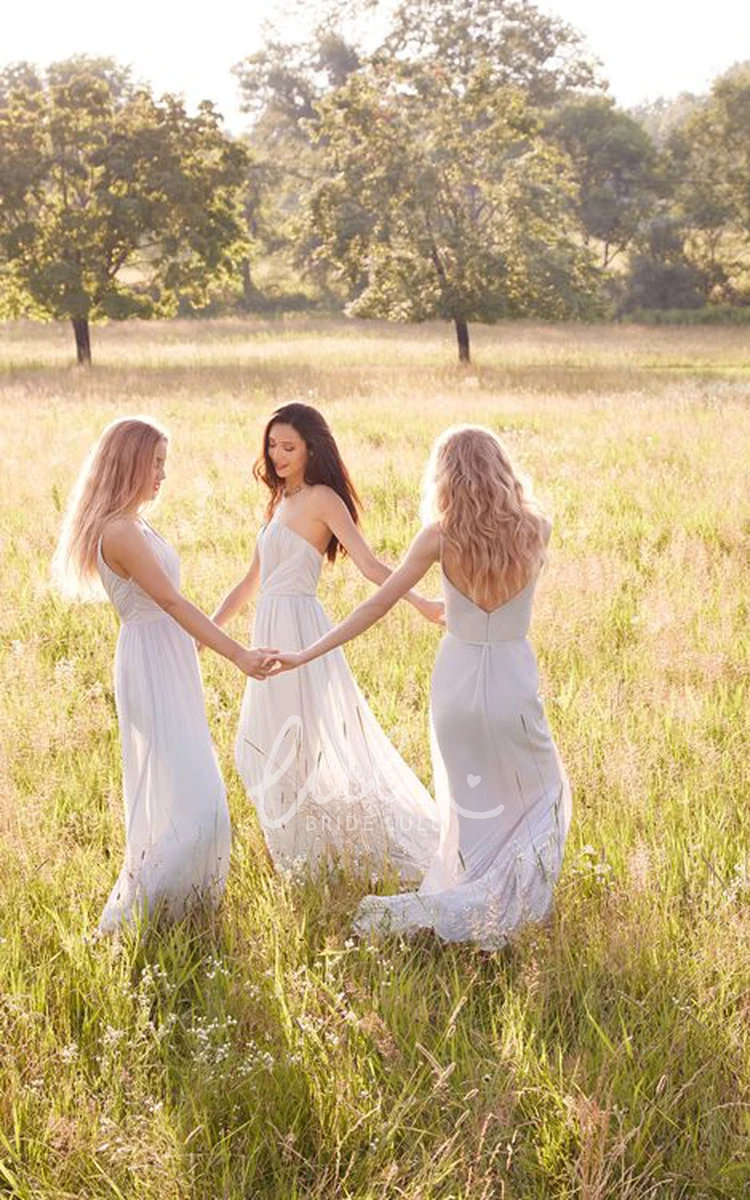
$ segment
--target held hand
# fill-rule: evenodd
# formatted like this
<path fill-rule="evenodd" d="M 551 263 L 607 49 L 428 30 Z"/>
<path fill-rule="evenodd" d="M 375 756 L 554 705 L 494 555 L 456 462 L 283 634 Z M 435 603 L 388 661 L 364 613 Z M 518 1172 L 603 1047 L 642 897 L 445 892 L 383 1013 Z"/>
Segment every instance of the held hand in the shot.
<path fill-rule="evenodd" d="M 270 673 L 272 677 L 287 671 L 295 669 L 304 663 L 304 652 L 277 652 L 275 655 L 275 664 Z"/>
<path fill-rule="evenodd" d="M 259 680 L 265 680 L 272 672 L 272 668 L 278 657 L 278 651 L 264 647 L 255 649 L 245 649 L 236 661 L 236 664 L 243 673 Z"/>
<path fill-rule="evenodd" d="M 420 605 L 419 610 L 421 614 L 428 620 L 442 627 L 445 627 L 445 605 L 443 600 L 424 600 Z"/>

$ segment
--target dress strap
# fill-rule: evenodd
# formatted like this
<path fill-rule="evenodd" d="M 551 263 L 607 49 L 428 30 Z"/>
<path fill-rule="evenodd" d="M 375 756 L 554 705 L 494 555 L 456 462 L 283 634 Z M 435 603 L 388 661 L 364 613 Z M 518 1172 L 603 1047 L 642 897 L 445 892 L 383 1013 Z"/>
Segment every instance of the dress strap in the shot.
<path fill-rule="evenodd" d="M 161 542 L 165 542 L 166 540 L 144 517 L 140 516 L 137 519 L 144 529 L 149 532 Z"/>

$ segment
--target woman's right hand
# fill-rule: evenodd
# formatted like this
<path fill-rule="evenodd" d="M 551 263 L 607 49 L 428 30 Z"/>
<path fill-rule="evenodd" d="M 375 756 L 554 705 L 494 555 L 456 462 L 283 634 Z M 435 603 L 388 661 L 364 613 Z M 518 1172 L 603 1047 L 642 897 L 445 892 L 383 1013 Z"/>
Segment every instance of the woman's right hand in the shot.
<path fill-rule="evenodd" d="M 271 672 L 272 677 L 286 671 L 293 670 L 304 664 L 307 660 L 303 651 L 287 652 L 277 652 L 275 659 L 275 664 Z"/>
<path fill-rule="evenodd" d="M 246 675 L 259 680 L 265 680 L 271 672 L 274 665 L 278 660 L 278 650 L 262 647 L 255 649 L 249 649 L 245 648 L 235 660 L 235 665 Z"/>
<path fill-rule="evenodd" d="M 419 603 L 418 609 L 422 616 L 429 621 L 438 625 L 444 628 L 446 624 L 445 617 L 445 602 L 441 599 L 432 600 L 422 598 Z"/>

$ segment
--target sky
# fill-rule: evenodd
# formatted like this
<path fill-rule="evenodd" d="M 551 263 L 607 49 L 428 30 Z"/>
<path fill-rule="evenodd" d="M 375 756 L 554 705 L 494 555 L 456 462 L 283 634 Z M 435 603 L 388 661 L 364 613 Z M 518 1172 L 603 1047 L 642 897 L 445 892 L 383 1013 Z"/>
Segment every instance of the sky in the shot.
<path fill-rule="evenodd" d="M 54 0 L 20 3 L 15 0 L 0 0 L 2 17 L 0 65 L 24 59 L 43 65 L 79 53 L 110 56 L 132 66 L 135 78 L 149 82 L 158 94 L 169 90 L 183 95 L 191 110 L 203 97 L 215 101 L 231 132 L 240 133 L 248 121 L 241 112 L 232 66 L 262 45 L 262 22 L 280 8 L 280 0 L 246 0 L 242 5 L 230 0 L 203 0 L 199 5 L 187 0 L 137 0 L 106 4 L 99 0 L 77 0 L 73 6 Z M 672 97 L 684 91 L 705 92 L 713 78 L 736 62 L 750 59 L 750 4 L 745 0 L 712 0 L 711 4 L 682 0 L 537 0 L 538 6 L 556 13 L 584 33 L 595 56 L 599 59 L 615 100 L 626 108 L 659 96 Z M 313 13 L 316 5 L 300 2 L 306 13 Z"/>

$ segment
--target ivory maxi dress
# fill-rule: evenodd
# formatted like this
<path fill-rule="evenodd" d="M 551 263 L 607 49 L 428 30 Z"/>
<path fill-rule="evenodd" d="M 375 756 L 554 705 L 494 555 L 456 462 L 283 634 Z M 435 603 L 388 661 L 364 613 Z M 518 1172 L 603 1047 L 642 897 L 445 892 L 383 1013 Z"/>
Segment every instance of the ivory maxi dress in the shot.
<path fill-rule="evenodd" d="M 115 659 L 114 680 L 122 753 L 126 841 L 124 864 L 100 918 L 99 930 L 107 933 L 158 906 L 172 919 L 180 917 L 194 901 L 217 903 L 223 891 L 229 863 L 231 835 L 225 790 L 208 729 L 200 674 L 194 640 L 131 579 L 121 578 L 105 563 L 99 541 L 98 562 L 101 581 L 121 620 Z M 177 553 L 149 524 L 139 523 L 166 575 L 179 587 L 179 561 Z"/>
<path fill-rule="evenodd" d="M 364 875 L 393 871 L 403 880 L 420 881 L 438 846 L 439 825 L 434 801 L 384 733 L 354 680 L 341 648 L 297 669 L 259 683 L 249 678 L 244 695 L 235 747 L 235 763 L 256 808 L 270 853 L 277 867 L 293 871 L 339 862 Z M 316 595 L 324 555 L 275 514 L 259 533 L 261 577 L 252 644 L 293 650 L 307 647 L 332 627 Z"/>
<path fill-rule="evenodd" d="M 447 629 L 438 651 L 431 684 L 431 736 L 434 779 L 441 824 L 440 846 L 418 891 L 391 896 L 368 896 L 359 904 L 354 927 L 359 934 L 412 933 L 428 928 L 447 941 L 473 941 L 487 950 L 502 946 L 520 925 L 549 915 L 571 817 L 571 793 L 568 780 L 550 731 L 538 691 L 538 673 L 535 655 L 527 637 L 536 579 L 512 598 L 488 613 L 457 589 L 443 572 Z"/>

